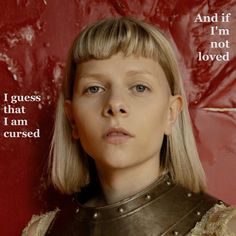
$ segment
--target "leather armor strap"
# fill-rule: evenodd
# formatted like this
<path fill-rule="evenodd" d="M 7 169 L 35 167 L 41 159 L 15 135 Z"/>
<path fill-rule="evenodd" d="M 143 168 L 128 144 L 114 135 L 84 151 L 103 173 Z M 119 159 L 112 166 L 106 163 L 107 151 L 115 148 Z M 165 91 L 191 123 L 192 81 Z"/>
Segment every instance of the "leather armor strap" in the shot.
<path fill-rule="evenodd" d="M 218 200 L 206 194 L 200 193 L 193 193 L 182 187 L 173 183 L 168 175 L 166 175 L 142 191 L 135 195 L 119 202 L 101 207 L 88 207 L 77 203 L 73 206 L 59 212 L 50 226 L 46 235 L 55 236 L 73 236 L 77 235 L 82 236 L 114 236 L 133 235 L 137 236 L 178 235 L 186 235 L 212 206 L 218 202 Z"/>

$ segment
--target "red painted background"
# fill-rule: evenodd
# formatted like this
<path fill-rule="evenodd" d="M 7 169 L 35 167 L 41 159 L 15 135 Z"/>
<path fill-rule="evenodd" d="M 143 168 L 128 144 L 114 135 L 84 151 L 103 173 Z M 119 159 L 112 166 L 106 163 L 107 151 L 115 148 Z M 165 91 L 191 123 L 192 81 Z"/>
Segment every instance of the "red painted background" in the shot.
<path fill-rule="evenodd" d="M 236 62 L 236 47 L 235 43 L 236 33 L 236 0 L 219 1 L 215 0 L 208 1 L 204 0 L 193 1 L 185 0 L 85 0 L 59 0 L 55 1 L 43 0 L 0 0 L 0 93 L 1 104 L 0 149 L 0 235 L 9 236 L 19 235 L 23 227 L 28 221 L 32 214 L 40 213 L 61 205 L 68 197 L 58 195 L 51 187 L 47 187 L 46 167 L 50 140 L 52 134 L 53 116 L 58 93 L 61 85 L 63 69 L 68 48 L 75 35 L 86 25 L 98 19 L 111 16 L 132 15 L 151 22 L 164 31 L 170 38 L 175 46 L 176 51 L 183 75 L 188 101 L 201 160 L 207 174 L 210 193 L 232 204 L 236 204 L 236 74 L 235 70 Z M 28 126 L 4 126 L 2 121 L 6 114 L 3 113 L 3 106 L 8 104 L 2 100 L 4 92 L 10 95 L 42 95 L 42 102 L 18 102 L 15 106 L 26 106 L 26 114 L 7 115 L 9 119 L 28 119 Z M 232 13 L 229 23 L 215 23 L 215 25 L 230 29 L 230 35 L 210 36 L 210 23 L 193 23 L 198 13 L 205 15 Z M 24 130 L 35 130 L 40 129 L 41 137 L 37 139 L 23 138 L 8 139 L 3 137 L 3 131 Z M 224 62 L 211 61 L 199 62 L 196 57 L 198 51 L 205 53 L 224 53 L 230 50 L 230 61 Z M 216 50 L 208 49 L 211 40 L 216 41 L 230 40 L 230 49 L 225 48 Z"/>

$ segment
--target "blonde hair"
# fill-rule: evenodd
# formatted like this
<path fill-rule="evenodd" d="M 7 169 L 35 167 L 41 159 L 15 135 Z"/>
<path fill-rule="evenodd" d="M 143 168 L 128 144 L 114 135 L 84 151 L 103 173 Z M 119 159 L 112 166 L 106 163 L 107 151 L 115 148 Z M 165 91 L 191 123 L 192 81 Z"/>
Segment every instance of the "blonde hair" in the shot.
<path fill-rule="evenodd" d="M 92 59 L 106 59 L 121 51 L 125 56 L 134 55 L 151 58 L 159 63 L 164 71 L 170 87 L 172 95 L 180 94 L 183 98 L 183 108 L 176 121 L 172 129 L 172 134 L 164 137 L 161 149 L 160 169 L 165 172 L 169 172 L 175 182 L 195 192 L 201 191 L 205 189 L 205 175 L 199 159 L 193 134 L 188 108 L 180 75 L 174 53 L 168 41 L 159 30 L 149 24 L 133 18 L 123 17 L 124 18 L 107 19 L 99 21 L 88 27 L 83 30 L 74 41 L 69 53 L 64 81 L 63 91 L 60 95 L 57 106 L 54 132 L 51 147 L 51 157 L 50 161 L 51 177 L 53 184 L 63 193 L 72 193 L 80 191 L 82 187 L 88 184 L 91 180 L 91 171 L 89 171 L 89 157 L 83 150 L 79 141 L 75 141 L 72 137 L 70 124 L 65 114 L 63 107 L 65 99 L 72 99 L 73 93 L 73 88 L 77 65 Z"/>

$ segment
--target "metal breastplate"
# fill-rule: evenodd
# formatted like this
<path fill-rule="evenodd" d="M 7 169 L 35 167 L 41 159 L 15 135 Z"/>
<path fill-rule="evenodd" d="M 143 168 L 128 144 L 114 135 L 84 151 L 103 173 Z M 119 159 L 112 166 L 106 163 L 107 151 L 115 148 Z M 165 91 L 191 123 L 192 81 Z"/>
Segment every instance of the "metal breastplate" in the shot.
<path fill-rule="evenodd" d="M 87 207 L 78 203 L 68 209 L 60 211 L 50 226 L 46 235 L 55 236 L 137 236 L 178 235 L 186 235 L 202 217 L 218 200 L 206 194 L 198 193 L 193 193 L 182 187 L 173 183 L 168 175 L 166 175 L 139 193 L 131 197 L 119 202 L 101 207 Z"/>

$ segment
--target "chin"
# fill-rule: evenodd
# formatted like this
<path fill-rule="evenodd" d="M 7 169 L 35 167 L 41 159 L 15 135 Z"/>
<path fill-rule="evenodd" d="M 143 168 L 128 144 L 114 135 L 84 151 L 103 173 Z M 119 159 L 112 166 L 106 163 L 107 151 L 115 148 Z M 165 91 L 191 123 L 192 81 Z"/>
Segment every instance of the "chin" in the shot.
<path fill-rule="evenodd" d="M 118 169 L 127 168 L 132 166 L 136 164 L 137 163 L 130 162 L 130 160 L 134 160 L 129 156 L 130 157 L 124 156 L 120 157 L 122 156 L 113 155 L 111 158 L 111 156 L 106 158 L 101 158 L 103 159 L 99 161 L 102 166 L 107 168 L 114 169 Z"/>

